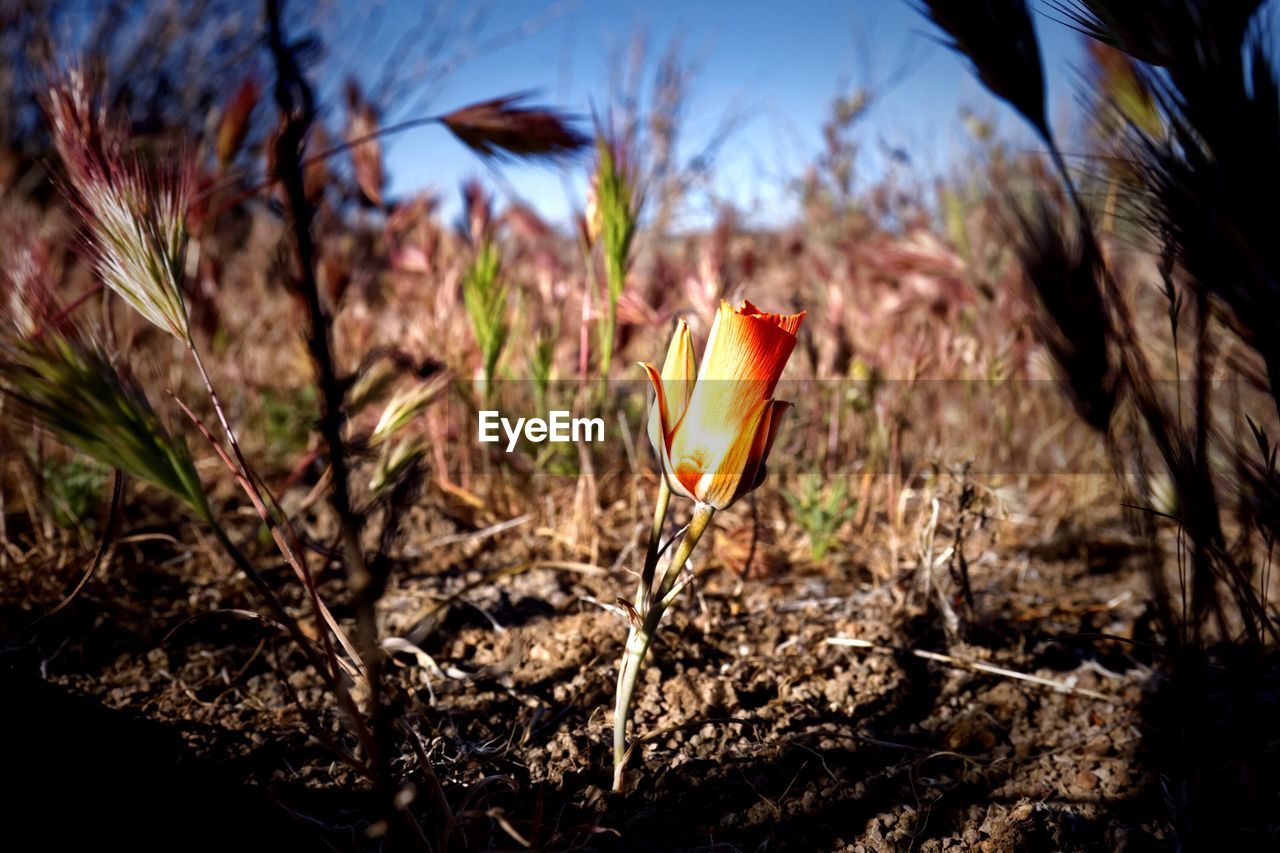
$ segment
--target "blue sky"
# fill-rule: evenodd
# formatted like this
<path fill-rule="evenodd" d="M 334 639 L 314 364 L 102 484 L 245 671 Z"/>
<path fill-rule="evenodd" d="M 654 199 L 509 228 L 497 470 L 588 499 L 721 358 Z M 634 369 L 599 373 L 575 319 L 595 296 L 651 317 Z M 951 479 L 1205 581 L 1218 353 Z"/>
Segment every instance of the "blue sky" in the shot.
<path fill-rule="evenodd" d="M 605 0 L 551 3 L 544 0 L 493 0 L 480 41 L 533 21 L 532 33 L 459 64 L 429 96 L 429 111 L 440 111 L 499 94 L 535 89 L 542 100 L 583 115 L 607 103 L 611 70 L 636 32 L 644 32 L 655 55 L 676 37 L 699 70 L 692 85 L 682 150 L 697 152 L 730 112 L 738 118 L 737 128 L 720 151 L 714 189 L 761 222 L 783 222 L 795 207 L 786 181 L 799 175 L 821 146 L 821 127 L 834 96 L 862 85 L 876 92 L 898 77 L 873 106 L 859 132 L 866 153 L 860 169 L 870 179 L 885 167 L 888 148 L 906 151 L 915 171 L 940 172 L 967 142 L 959 112 L 963 105 L 997 120 L 1001 132 L 1032 148 L 1035 144 L 1013 114 L 987 96 L 959 58 L 933 40 L 934 30 L 905 0 L 741 0 L 734 2 L 657 0 L 644 4 Z M 585 159 L 562 176 L 555 168 L 518 165 L 502 167 L 502 181 L 437 128 L 406 132 L 386 142 L 392 196 L 430 187 L 443 193 L 447 212 L 456 208 L 458 184 L 476 175 L 496 185 L 503 183 L 550 218 L 561 222 L 580 201 Z M 1075 33 L 1044 15 L 1037 15 L 1049 84 L 1051 118 L 1062 122 L 1073 107 L 1076 70 L 1082 66 L 1082 44 Z M 423 0 L 385 0 L 379 6 L 384 20 L 373 47 L 389 51 Z M 694 205 L 689 225 L 703 216 Z M 472 7 L 458 2 L 459 15 Z"/>

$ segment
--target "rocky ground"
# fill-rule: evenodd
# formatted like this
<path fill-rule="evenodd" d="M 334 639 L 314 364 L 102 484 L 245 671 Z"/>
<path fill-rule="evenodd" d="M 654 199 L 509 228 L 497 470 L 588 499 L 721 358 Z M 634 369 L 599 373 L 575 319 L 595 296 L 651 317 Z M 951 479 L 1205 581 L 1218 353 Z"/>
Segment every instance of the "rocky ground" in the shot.
<path fill-rule="evenodd" d="M 972 602 L 942 567 L 938 574 L 960 622 L 950 639 L 935 608 L 926 611 L 918 562 L 852 533 L 821 561 L 792 560 L 764 525 L 746 560 L 734 557 L 732 524 L 709 554 L 697 592 L 673 610 L 637 692 L 633 732 L 641 736 L 625 797 L 610 793 L 610 707 L 625 622 L 612 602 L 629 588 L 626 522 L 598 546 L 597 561 L 585 560 L 535 519 L 491 533 L 470 530 L 424 507 L 419 521 L 435 537 L 410 548 L 383 603 L 386 635 L 399 637 L 392 678 L 419 748 L 399 757 L 424 825 L 451 849 L 518 848 L 796 850 L 1142 849 L 1169 845 L 1159 789 L 1144 757 L 1146 699 L 1160 678 L 1144 639 L 1151 631 L 1133 550 L 1117 520 L 1100 518 L 1088 540 L 1077 531 L 1011 537 L 1011 521 L 993 522 L 967 549 Z M 114 825 L 212 838 L 287 839 L 289 847 L 360 847 L 368 797 L 326 742 L 344 728 L 314 680 L 252 608 L 246 588 L 188 526 L 125 527 L 111 560 L 68 607 L 32 628 L 21 629 L 72 585 L 83 564 L 15 565 L 7 574 L 4 668 L 11 725 L 23 732 L 13 767 L 31 779 L 29 808 L 51 809 L 72 767 L 76 791 L 95 791 L 104 833 Z M 431 761 L 452 817 L 444 823 L 420 761 Z M 136 822 L 159 809 L 165 819 Z"/>

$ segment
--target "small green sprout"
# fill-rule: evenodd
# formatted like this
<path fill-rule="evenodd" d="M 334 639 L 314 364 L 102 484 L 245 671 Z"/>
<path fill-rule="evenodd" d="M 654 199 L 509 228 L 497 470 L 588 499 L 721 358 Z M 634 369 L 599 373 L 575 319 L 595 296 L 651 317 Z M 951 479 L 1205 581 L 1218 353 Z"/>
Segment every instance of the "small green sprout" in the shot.
<path fill-rule="evenodd" d="M 851 518 L 856 508 L 857 500 L 849 500 L 847 481 L 837 478 L 830 480 L 813 475 L 799 478 L 797 491 L 785 493 L 785 497 L 791 508 L 794 522 L 804 530 L 808 539 L 811 557 L 815 560 L 822 560 L 836 542 L 839 529 Z"/>
<path fill-rule="evenodd" d="M 492 381 L 510 330 L 507 309 L 507 287 L 502 275 L 500 254 L 495 244 L 486 242 L 481 245 L 465 275 L 462 284 L 464 303 L 481 355 L 482 371 L 486 397 L 490 394 Z"/>

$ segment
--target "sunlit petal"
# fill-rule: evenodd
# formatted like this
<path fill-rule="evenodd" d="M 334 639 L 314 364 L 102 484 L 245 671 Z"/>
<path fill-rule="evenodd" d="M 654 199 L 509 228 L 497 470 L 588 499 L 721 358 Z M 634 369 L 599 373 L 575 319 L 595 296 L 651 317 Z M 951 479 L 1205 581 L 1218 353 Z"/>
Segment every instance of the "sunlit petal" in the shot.
<path fill-rule="evenodd" d="M 717 311 L 695 383 L 687 381 L 695 369 L 690 333 L 683 321 L 677 326 L 661 374 L 651 365 L 644 365 L 657 396 L 649 420 L 650 439 L 662 461 L 663 473 L 673 491 L 718 508 L 725 508 L 759 485 L 781 418 L 789 404 L 770 399 L 796 342 L 796 333 L 806 314 L 787 315 L 764 312 L 748 301 L 737 311 L 724 301 Z"/>
<path fill-rule="evenodd" d="M 769 407 L 769 401 L 761 401 L 752 406 L 751 410 L 734 419 L 733 429 L 677 431 L 673 439 L 671 459 L 676 477 L 699 501 L 720 508 L 727 507 L 733 500 L 742 479 L 751 461 L 751 453 L 757 431 Z"/>
<path fill-rule="evenodd" d="M 671 423 L 677 422 L 683 415 L 693 391 L 696 377 L 696 364 L 691 333 L 685 320 L 680 318 L 668 350 L 661 374 L 668 400 L 669 409 L 668 413 Z"/>
<path fill-rule="evenodd" d="M 693 499 L 693 494 L 676 480 L 670 458 L 667 437 L 672 431 L 671 423 L 668 413 L 668 400 L 661 374 L 651 363 L 640 363 L 655 390 L 655 398 L 650 414 L 648 429 L 650 441 L 659 460 L 664 475 L 673 491 L 684 497 Z"/>

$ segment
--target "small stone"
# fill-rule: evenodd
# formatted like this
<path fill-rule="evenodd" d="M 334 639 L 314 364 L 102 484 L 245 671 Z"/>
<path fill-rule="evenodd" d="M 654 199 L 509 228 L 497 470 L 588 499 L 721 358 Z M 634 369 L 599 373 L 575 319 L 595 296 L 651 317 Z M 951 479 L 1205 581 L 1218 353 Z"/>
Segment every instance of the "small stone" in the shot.
<path fill-rule="evenodd" d="M 1084 748 L 1084 752 L 1089 755 L 1099 757 L 1107 755 L 1111 748 L 1111 743 L 1109 738 L 1104 734 L 1094 738 L 1087 743 Z"/>

